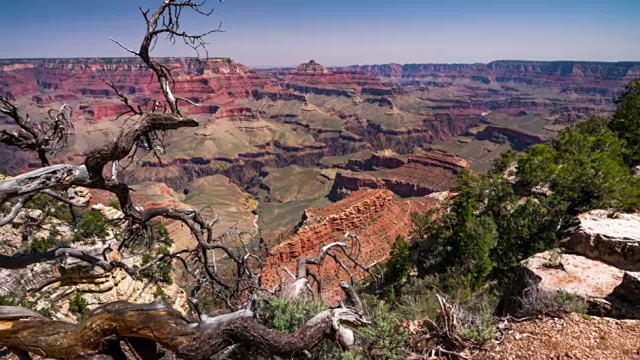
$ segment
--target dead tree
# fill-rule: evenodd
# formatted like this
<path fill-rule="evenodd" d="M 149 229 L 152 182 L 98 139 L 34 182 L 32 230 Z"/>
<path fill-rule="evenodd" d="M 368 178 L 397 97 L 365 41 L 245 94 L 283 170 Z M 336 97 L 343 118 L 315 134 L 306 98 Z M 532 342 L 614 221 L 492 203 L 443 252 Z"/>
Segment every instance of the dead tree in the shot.
<path fill-rule="evenodd" d="M 351 283 L 357 282 L 353 272 L 359 271 L 368 274 L 375 283 L 374 288 L 379 289 L 383 281 L 383 272 L 377 261 L 369 265 L 362 264 L 358 259 L 361 244 L 359 236 L 346 232 L 342 242 L 334 242 L 323 246 L 317 256 L 313 257 L 301 257 L 298 261 L 295 275 L 286 268 L 284 270 L 291 277 L 291 281 L 283 285 L 284 280 L 280 285 L 282 297 L 293 301 L 301 298 L 308 294 L 312 297 L 316 297 L 322 300 L 323 284 L 319 273 L 327 258 L 331 258 L 339 267 L 339 271 L 343 271 L 350 277 Z M 315 292 L 311 287 L 315 284 Z M 349 268 L 345 263 L 350 264 Z M 344 282 L 341 286 L 344 288 Z"/>
<path fill-rule="evenodd" d="M 274 354 L 293 355 L 310 349 L 323 339 L 332 339 L 347 347 L 353 342 L 353 334 L 341 324 L 358 326 L 367 323 L 362 314 L 361 303 L 348 285 L 343 287 L 351 304 L 321 312 L 292 335 L 284 335 L 265 327 L 253 318 L 253 308 L 237 309 L 260 292 L 260 276 L 250 264 L 255 257 L 246 247 L 239 249 L 229 247 L 223 239 L 213 237 L 212 222 L 206 220 L 198 211 L 163 207 L 144 210 L 133 203 L 129 186 L 118 179 L 119 163 L 140 148 L 160 153 L 164 152 L 163 138 L 168 131 L 188 127 L 198 127 L 197 121 L 182 114 L 178 101 L 188 101 L 175 96 L 171 70 L 150 55 L 159 36 L 166 36 L 170 42 L 182 40 L 197 51 L 206 50 L 204 37 L 218 29 L 197 36 L 183 31 L 180 23 L 182 11 L 192 11 L 207 16 L 212 12 L 203 10 L 204 3 L 190 0 L 162 0 L 156 12 L 140 9 L 146 23 L 146 32 L 139 49 L 134 50 L 113 39 L 120 46 L 143 61 L 152 71 L 160 86 L 162 98 L 139 105 L 134 104 L 111 83 L 112 88 L 127 107 L 129 119 L 116 137 L 87 152 L 84 161 L 79 164 L 64 163 L 52 165 L 47 157 L 64 147 L 72 131 L 71 112 L 67 106 L 51 112 L 46 120 L 33 123 L 28 115 L 24 117 L 8 97 L 0 97 L 0 112 L 13 120 L 20 129 L 16 132 L 0 131 L 0 142 L 37 153 L 44 167 L 0 182 L 0 207 L 10 203 L 10 211 L 0 221 L 0 226 L 10 223 L 35 194 L 44 193 L 59 201 L 74 204 L 65 194 L 70 187 L 78 186 L 110 192 L 117 197 L 124 216 L 125 235 L 120 244 L 120 250 L 149 235 L 150 221 L 159 218 L 172 219 L 186 225 L 197 242 L 197 247 L 159 256 L 150 263 L 175 260 L 182 263 L 198 284 L 206 284 L 220 301 L 235 311 L 229 314 L 211 317 L 199 311 L 197 318 L 185 318 L 162 301 L 139 305 L 121 302 L 105 305 L 93 311 L 88 318 L 76 324 L 48 320 L 26 309 L 18 307 L 0 307 L 0 348 L 6 347 L 28 359 L 30 353 L 53 358 L 85 358 L 100 354 L 115 356 L 123 351 L 121 341 L 127 339 L 148 339 L 183 357 L 193 359 L 207 358 L 234 344 L 257 345 Z M 0 268 L 14 269 L 70 256 L 107 271 L 120 268 L 135 276 L 143 269 L 131 269 L 124 264 L 110 259 L 106 253 L 96 256 L 75 248 L 60 248 L 37 254 L 0 254 Z M 216 264 L 214 251 L 221 252 L 233 265 L 230 273 L 222 273 Z M 304 264 L 319 264 L 327 256 L 333 256 L 331 245 L 324 251 L 320 259 L 306 259 Z M 110 164 L 110 176 L 105 174 Z"/>
<path fill-rule="evenodd" d="M 353 333 L 342 325 L 360 326 L 367 324 L 359 307 L 340 307 L 323 311 L 311 319 L 294 334 L 282 334 L 266 327 L 253 318 L 255 312 L 249 307 L 232 313 L 214 317 L 188 318 L 183 316 L 161 300 L 150 304 L 133 304 L 125 302 L 115 302 L 96 309 L 84 320 L 77 324 L 49 320 L 36 313 L 20 307 L 0 306 L 0 345 L 50 358 L 89 358 L 98 354 L 114 355 L 114 346 L 119 347 L 119 341 L 126 338 L 151 340 L 185 359 L 207 359 L 235 344 L 259 347 L 273 355 L 286 356 L 298 355 L 313 348 L 324 339 L 331 339 L 346 347 L 353 345 Z M 345 291 L 348 298 L 356 296 L 349 301 L 360 303 L 354 291 Z"/>

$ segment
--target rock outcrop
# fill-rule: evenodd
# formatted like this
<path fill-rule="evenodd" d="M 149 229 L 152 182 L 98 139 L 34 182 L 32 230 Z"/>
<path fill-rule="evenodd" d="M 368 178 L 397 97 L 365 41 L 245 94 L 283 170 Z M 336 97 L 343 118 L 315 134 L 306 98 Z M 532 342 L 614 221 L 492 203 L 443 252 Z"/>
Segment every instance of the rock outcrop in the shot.
<path fill-rule="evenodd" d="M 345 70 L 340 70 L 330 71 L 320 64 L 312 60 L 310 62 L 299 65 L 294 71 L 288 72 L 274 72 L 271 74 L 281 81 L 284 87 L 301 93 L 333 96 L 354 97 L 362 94 L 382 96 L 393 94 L 393 90 L 377 78 L 363 71 Z"/>
<path fill-rule="evenodd" d="M 0 269 L 0 296 L 11 299 L 17 298 L 34 309 L 47 312 L 56 320 L 74 321 L 75 317 L 69 310 L 69 302 L 77 294 L 81 295 L 87 303 L 88 310 L 103 304 L 121 300 L 137 303 L 145 303 L 153 301 L 157 296 L 164 296 L 175 308 L 184 313 L 188 311 L 187 297 L 184 291 L 174 284 L 168 285 L 140 277 L 134 278 L 120 268 L 108 273 L 85 262 L 72 258 L 64 257 L 59 259 L 35 264 L 19 269 Z M 53 241 L 60 247 L 71 247 L 97 257 L 108 256 L 110 260 L 120 261 L 131 267 L 139 265 L 143 256 L 117 251 L 118 247 L 114 229 L 110 228 L 105 238 L 86 238 L 79 241 L 73 237 L 73 230 L 70 225 L 50 215 L 30 237 L 31 241 L 35 239 L 47 239 L 49 247 L 56 246 Z M 32 251 L 30 242 L 25 244 L 22 235 L 24 226 L 28 222 L 32 224 L 42 218 L 42 211 L 37 209 L 23 209 L 12 223 L 2 228 L 2 241 L 0 245 L 0 253 L 9 254 Z M 101 197 L 99 192 L 95 197 L 84 188 L 76 187 L 73 192 L 76 201 L 86 203 L 93 202 L 92 209 L 100 212 L 108 220 L 115 224 L 125 216 L 117 209 L 94 202 Z"/>
<path fill-rule="evenodd" d="M 383 161 L 389 167 L 371 171 L 357 171 L 343 170 L 338 172 L 329 197 L 333 200 L 342 199 L 351 192 L 363 189 L 387 189 L 402 197 L 424 196 L 436 192 L 440 192 L 449 190 L 459 172 L 469 166 L 467 161 L 454 155 L 439 151 L 425 151 L 418 155 L 409 157 L 405 161 L 400 157 L 395 157 L 395 162 L 388 158 Z M 362 164 L 365 169 L 370 165 L 381 163 L 383 158 L 376 156 Z"/>
<path fill-rule="evenodd" d="M 640 214 L 613 213 L 605 210 L 595 210 L 579 216 L 579 224 L 567 239 L 563 240 L 562 245 L 567 252 L 597 260 L 627 271 L 640 271 Z"/>
<path fill-rule="evenodd" d="M 262 273 L 264 286 L 270 288 L 276 286 L 282 278 L 287 277 L 284 267 L 295 272 L 297 260 L 302 257 L 316 257 L 323 246 L 336 241 L 344 241 L 343 235 L 347 232 L 358 235 L 360 243 L 349 248 L 361 263 L 368 265 L 386 260 L 397 235 L 406 235 L 411 227 L 411 213 L 418 211 L 424 211 L 439 202 L 435 197 L 428 197 L 397 200 L 391 191 L 379 189 L 358 191 L 341 201 L 324 207 L 305 210 L 304 220 L 295 235 L 269 250 Z M 323 282 L 323 299 L 332 303 L 340 298 L 339 282 L 345 280 L 350 281 L 350 275 L 342 270 L 334 260 L 327 258 L 323 267 L 317 271 Z M 353 268 L 345 258 L 344 262 L 357 280 L 364 279 L 366 272 Z"/>
<path fill-rule="evenodd" d="M 568 294 L 584 301 L 588 306 L 587 311 L 594 315 L 621 318 L 640 319 L 640 257 L 638 257 L 640 246 L 640 216 L 636 214 L 626 214 L 614 213 L 602 210 L 595 210 L 578 217 L 579 223 L 567 238 L 560 243 L 565 251 L 554 250 L 532 256 L 521 263 L 512 291 L 515 296 L 506 302 L 512 311 L 519 306 L 518 301 L 510 302 L 517 297 L 528 297 L 532 292 L 552 298 L 560 293 Z"/>
<path fill-rule="evenodd" d="M 308 63 L 304 63 L 299 65 L 296 69 L 295 71 L 296 73 L 305 74 L 324 74 L 328 73 L 328 72 L 325 67 L 318 63 L 314 60 L 310 60 Z"/>
<path fill-rule="evenodd" d="M 528 134 L 522 131 L 504 127 L 492 126 L 487 126 L 475 135 L 475 139 L 480 140 L 488 140 L 500 144 L 509 142 L 513 148 L 519 151 L 525 151 L 529 146 L 542 143 L 547 140 L 537 135 Z"/>
<path fill-rule="evenodd" d="M 0 269 L 0 295 L 8 298 L 19 297 L 26 303 L 30 303 L 33 308 L 40 310 L 48 309 L 55 319 L 73 321 L 74 317 L 69 311 L 69 301 L 76 294 L 80 294 L 87 302 L 88 309 L 92 309 L 103 304 L 120 300 L 142 303 L 151 302 L 161 293 L 178 309 L 184 312 L 188 311 L 187 296 L 178 286 L 161 284 L 140 278 L 134 278 L 120 269 L 107 273 L 82 261 L 69 258 L 63 258 L 58 260 L 31 265 L 22 269 Z M 110 236 L 105 239 L 86 243 L 82 242 L 70 243 L 71 246 L 92 255 L 101 256 L 108 247 L 117 248 L 114 237 Z M 69 238 L 72 230 L 65 225 L 55 221 L 46 225 L 36 236 L 47 237 L 52 226 L 56 226 L 59 236 Z M 131 266 L 140 263 L 142 257 L 123 254 L 113 251 L 109 255 Z M 10 229 L 5 229 L 5 240 L 12 238 Z M 4 245 L 2 251 L 10 250 Z M 19 247 L 18 241 L 13 242 Z M 16 237 L 20 233 L 15 231 Z"/>

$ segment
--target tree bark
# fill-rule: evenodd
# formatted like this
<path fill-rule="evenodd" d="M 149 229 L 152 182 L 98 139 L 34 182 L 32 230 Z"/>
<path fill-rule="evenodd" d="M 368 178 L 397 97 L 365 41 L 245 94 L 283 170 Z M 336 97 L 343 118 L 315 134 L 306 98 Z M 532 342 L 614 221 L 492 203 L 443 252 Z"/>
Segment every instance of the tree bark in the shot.
<path fill-rule="evenodd" d="M 331 309 L 322 312 L 310 320 L 294 334 L 282 334 L 263 325 L 253 318 L 253 313 L 249 308 L 230 314 L 208 318 L 200 322 L 186 318 L 163 302 L 159 301 L 148 304 L 134 304 L 126 302 L 116 302 L 105 305 L 95 310 L 84 320 L 78 324 L 49 320 L 20 307 L 0 307 L 0 346 L 24 351 L 45 357 L 59 359 L 79 359 L 101 354 L 109 355 L 110 348 L 124 338 L 140 338 L 154 341 L 180 357 L 191 359 L 206 359 L 235 344 L 259 347 L 271 354 L 282 356 L 293 356 L 312 349 L 325 338 L 344 342 L 340 337 L 345 331 L 340 322 L 358 326 L 367 323 L 359 311 L 346 308 Z"/>

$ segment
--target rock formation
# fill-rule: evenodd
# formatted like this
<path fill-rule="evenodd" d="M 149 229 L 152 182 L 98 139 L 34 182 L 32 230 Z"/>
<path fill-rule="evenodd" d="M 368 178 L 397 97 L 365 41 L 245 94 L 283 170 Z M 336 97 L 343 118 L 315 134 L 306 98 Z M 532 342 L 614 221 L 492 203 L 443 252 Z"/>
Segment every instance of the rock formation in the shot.
<path fill-rule="evenodd" d="M 10 299 L 16 298 L 38 310 L 50 312 L 53 317 L 58 320 L 74 321 L 75 317 L 69 310 L 69 301 L 77 294 L 81 295 L 87 303 L 87 308 L 92 309 L 103 304 L 121 300 L 137 303 L 145 303 L 153 301 L 157 296 L 165 296 L 176 309 L 185 313 L 188 311 L 187 297 L 183 290 L 175 284 L 169 285 L 138 277 L 134 278 L 122 269 L 115 269 L 108 273 L 83 261 L 68 257 L 53 261 L 34 264 L 20 269 L 0 269 L 0 296 Z M 62 246 L 70 246 L 91 255 L 98 256 L 105 253 L 110 259 L 120 261 L 131 267 L 140 265 L 142 257 L 118 252 L 114 228 L 109 229 L 106 237 L 98 239 L 85 238 L 79 241 L 73 238 L 74 230 L 69 224 L 49 215 L 32 236 L 32 241 L 39 239 L 52 239 Z M 37 209 L 23 209 L 10 226 L 3 227 L 3 241 L 0 245 L 0 253 L 7 254 L 27 251 L 22 236 L 23 227 L 42 218 L 42 211 Z M 101 193 L 97 192 L 96 196 L 83 187 L 72 188 L 76 203 L 91 204 L 92 209 L 98 211 L 115 226 L 124 216 L 118 209 L 100 204 Z"/>
<path fill-rule="evenodd" d="M 388 256 L 397 235 L 406 235 L 411 227 L 411 213 L 418 211 L 424 211 L 439 202 L 436 198 L 430 197 L 397 200 L 391 191 L 381 189 L 356 191 L 342 201 L 323 207 L 306 210 L 303 223 L 299 227 L 295 235 L 269 250 L 262 273 L 264 286 L 270 288 L 278 285 L 281 280 L 288 277 L 285 268 L 295 273 L 297 260 L 303 257 L 315 257 L 323 246 L 336 241 L 343 241 L 345 232 L 359 236 L 359 244 L 354 244 L 350 249 L 357 257 L 359 261 L 367 266 L 384 261 Z M 316 271 L 323 282 L 323 300 L 333 302 L 339 298 L 340 288 L 339 283 L 344 280 L 351 281 L 349 274 L 341 270 L 338 264 L 331 259 L 327 259 L 324 266 Z M 362 280 L 365 276 L 364 271 L 350 267 L 350 271 L 354 276 L 354 280 Z"/>
<path fill-rule="evenodd" d="M 295 73 L 304 74 L 324 74 L 328 73 L 328 72 L 325 67 L 318 63 L 314 60 L 311 60 L 307 63 L 300 64 L 297 68 L 296 67 Z"/>
<path fill-rule="evenodd" d="M 587 304 L 589 314 L 620 318 L 640 319 L 640 229 L 640 216 L 636 214 L 626 214 L 614 213 L 602 210 L 595 210 L 578 216 L 579 223 L 562 243 L 564 253 L 559 250 L 554 250 L 532 256 L 521 263 L 513 290 L 516 296 L 525 298 L 532 295 L 554 297 L 560 292 L 576 297 Z"/>
<path fill-rule="evenodd" d="M 467 161 L 454 155 L 438 151 L 425 151 L 418 155 L 409 157 L 405 161 L 398 157 L 392 159 L 386 158 L 383 163 L 389 167 L 371 171 L 358 171 L 342 170 L 337 173 L 334 184 L 329 197 L 335 200 L 343 198 L 351 192 L 363 189 L 387 189 L 402 197 L 424 196 L 436 192 L 440 192 L 449 190 L 459 172 L 469 166 Z M 368 163 L 379 163 L 383 161 L 379 156 L 373 156 Z M 367 166 L 367 160 L 362 165 Z"/>
<path fill-rule="evenodd" d="M 87 308 L 92 309 L 100 305 L 120 300 L 124 300 L 136 303 L 146 303 L 152 301 L 160 294 L 167 297 L 176 309 L 184 312 L 188 311 L 187 296 L 176 284 L 168 285 L 140 278 L 134 278 L 121 269 L 106 273 L 101 269 L 82 261 L 70 258 L 63 258 L 56 261 L 34 264 L 22 269 L 0 269 L 0 296 L 7 298 L 19 297 L 24 303 L 30 303 L 33 308 L 50 312 L 55 319 L 72 321 L 76 317 L 69 311 L 69 302 L 77 293 L 87 301 Z M 104 254 L 106 249 L 116 249 L 116 241 L 112 232 L 105 239 L 84 239 L 79 242 L 72 242 L 71 237 L 73 230 L 66 224 L 54 218 L 50 218 L 43 224 L 42 229 L 35 234 L 34 238 L 48 238 L 51 232 L 55 230 L 58 241 L 93 255 Z M 20 227 L 22 223 L 19 217 L 12 227 L 4 227 L 4 242 L 0 249 L 1 253 L 13 253 L 20 249 L 22 244 Z M 107 255 L 130 266 L 140 264 L 142 257 L 122 254 L 116 250 L 112 250 Z M 22 218 L 34 218 L 39 217 L 36 210 L 23 210 Z M 118 218 L 116 209 L 102 206 L 97 208 L 108 214 L 115 214 L 114 220 Z"/>

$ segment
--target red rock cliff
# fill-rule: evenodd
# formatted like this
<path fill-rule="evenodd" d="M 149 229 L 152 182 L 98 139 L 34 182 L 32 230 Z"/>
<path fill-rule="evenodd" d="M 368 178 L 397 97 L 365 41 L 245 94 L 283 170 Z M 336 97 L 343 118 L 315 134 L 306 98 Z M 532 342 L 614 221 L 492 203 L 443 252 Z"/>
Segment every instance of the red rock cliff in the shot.
<path fill-rule="evenodd" d="M 352 251 L 358 254 L 358 260 L 362 263 L 368 265 L 386 260 L 397 235 L 406 235 L 411 227 L 411 213 L 418 211 L 423 211 L 437 203 L 435 199 L 426 197 L 402 200 L 396 200 L 394 194 L 387 190 L 378 189 L 358 191 L 342 201 L 324 207 L 309 209 L 305 212 L 306 219 L 295 235 L 269 251 L 263 271 L 263 285 L 269 288 L 278 285 L 281 275 L 283 279 L 288 276 L 284 270 L 284 266 L 295 273 L 298 258 L 316 256 L 324 245 L 337 241 L 343 241 L 344 232 L 358 235 L 360 239 L 360 247 Z M 323 281 L 323 297 L 325 301 L 333 302 L 340 298 L 339 282 L 345 280 L 350 281 L 349 275 L 341 269 L 333 259 L 327 258 L 323 267 L 316 271 Z M 350 271 L 354 274 L 357 281 L 363 279 L 366 274 L 351 267 Z M 343 262 L 348 266 L 348 259 Z"/>

